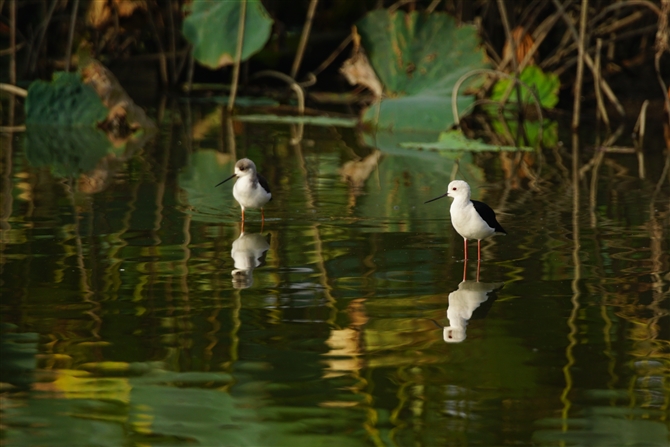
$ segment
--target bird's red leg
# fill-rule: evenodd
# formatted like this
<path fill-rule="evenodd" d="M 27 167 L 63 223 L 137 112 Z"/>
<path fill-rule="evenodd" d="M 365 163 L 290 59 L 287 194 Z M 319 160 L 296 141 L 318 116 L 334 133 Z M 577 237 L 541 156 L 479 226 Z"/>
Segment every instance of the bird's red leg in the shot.
<path fill-rule="evenodd" d="M 466 281 L 467 271 L 467 260 L 465 260 L 464 264 L 463 277 L 463 281 Z"/>
<path fill-rule="evenodd" d="M 262 217 L 261 228 L 261 233 L 263 232 L 264 222 L 264 210 L 265 209 L 261 208 Z"/>
<path fill-rule="evenodd" d="M 481 240 L 478 240 L 478 262 L 482 261 L 481 260 Z"/>
<path fill-rule="evenodd" d="M 242 222 L 246 221 L 245 220 L 245 211 L 243 207 L 241 211 L 242 218 Z"/>
<path fill-rule="evenodd" d="M 468 239 L 464 238 L 464 258 L 467 262 L 468 258 L 468 253 L 467 240 Z"/>
<path fill-rule="evenodd" d="M 477 266 L 476 281 L 479 282 L 480 278 L 480 268 L 481 264 L 478 260 Z"/>

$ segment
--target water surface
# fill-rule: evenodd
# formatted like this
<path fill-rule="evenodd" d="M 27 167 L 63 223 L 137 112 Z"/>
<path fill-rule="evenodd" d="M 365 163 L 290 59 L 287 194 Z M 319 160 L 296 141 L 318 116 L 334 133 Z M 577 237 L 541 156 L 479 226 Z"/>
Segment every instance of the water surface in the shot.
<path fill-rule="evenodd" d="M 0 445 L 169 445 L 498 446 L 511 445 L 668 446 L 670 394 L 670 200 L 669 159 L 659 144 L 648 148 L 643 157 L 595 152 L 593 142 L 530 153 L 442 153 L 403 149 L 359 135 L 355 129 L 307 125 L 299 143 L 295 125 L 221 121 L 218 108 L 180 104 L 156 117 L 161 131 L 141 148 L 95 161 L 80 172 L 66 172 L 62 160 L 37 153 L 25 134 L 3 136 L 2 251 Z M 443 193 L 453 174 L 473 185 L 473 197 L 491 204 L 509 235 L 483 242 L 483 263 L 463 262 L 463 242 L 450 225 L 448 198 L 424 206 L 423 202 Z M 241 157 L 251 157 L 272 186 L 273 199 L 261 224 L 259 212 L 248 211 L 243 235 L 231 182 L 214 189 Z"/>

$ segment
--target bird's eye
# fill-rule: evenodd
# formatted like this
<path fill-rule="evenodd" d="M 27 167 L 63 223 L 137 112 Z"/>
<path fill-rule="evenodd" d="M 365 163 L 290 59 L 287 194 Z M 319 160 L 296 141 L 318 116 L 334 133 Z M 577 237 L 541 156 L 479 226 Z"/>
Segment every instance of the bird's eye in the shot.
<path fill-rule="evenodd" d="M 243 167 L 238 168 L 242 171 L 243 171 L 246 169 Z"/>
<path fill-rule="evenodd" d="M 452 190 L 455 191 L 457 190 L 457 187 L 452 187 Z"/>

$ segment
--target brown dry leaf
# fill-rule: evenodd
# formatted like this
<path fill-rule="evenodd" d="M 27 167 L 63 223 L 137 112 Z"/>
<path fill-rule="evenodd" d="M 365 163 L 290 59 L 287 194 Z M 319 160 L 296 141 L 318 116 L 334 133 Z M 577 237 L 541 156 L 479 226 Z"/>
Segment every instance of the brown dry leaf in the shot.
<path fill-rule="evenodd" d="M 516 55 L 517 63 L 520 64 L 533 46 L 534 41 L 529 32 L 525 32 L 524 27 L 518 26 L 512 30 L 511 34 L 516 47 Z M 503 50 L 503 60 L 511 60 L 511 45 L 508 39 L 505 43 Z M 536 63 L 534 54 L 529 61 L 528 65 L 533 65 Z"/>
<path fill-rule="evenodd" d="M 339 172 L 343 180 L 346 181 L 355 188 L 361 189 L 378 164 L 381 155 L 381 151 L 376 151 L 361 160 L 346 162 L 342 167 Z"/>
<path fill-rule="evenodd" d="M 155 127 L 154 123 L 147 117 L 143 109 L 137 106 L 132 100 L 112 73 L 98 61 L 94 59 L 90 59 L 89 61 L 81 70 L 83 82 L 93 87 L 105 106 L 110 110 L 106 122 L 116 128 L 121 118 L 125 122 L 130 130 L 135 130 L 139 128 L 151 128 Z"/>
<path fill-rule="evenodd" d="M 370 63 L 364 51 L 360 46 L 360 36 L 357 31 L 355 26 L 352 30 L 353 38 L 353 43 L 352 56 L 343 63 L 340 71 L 351 85 L 361 85 L 369 89 L 374 95 L 378 99 L 382 97 L 383 89 L 382 85 Z"/>
<path fill-rule="evenodd" d="M 88 24 L 96 28 L 100 28 L 110 19 L 112 12 L 107 0 L 90 1 L 90 5 L 86 16 Z"/>
<path fill-rule="evenodd" d="M 146 10 L 147 6 L 145 0 L 113 0 L 120 17 L 126 17 L 130 16 L 138 9 L 142 10 Z"/>
<path fill-rule="evenodd" d="M 137 10 L 147 10 L 147 5 L 145 0 L 96 0 L 91 2 L 87 14 L 87 22 L 94 27 L 100 29 L 110 21 L 113 15 L 115 9 L 119 17 L 127 17 L 132 15 Z"/>

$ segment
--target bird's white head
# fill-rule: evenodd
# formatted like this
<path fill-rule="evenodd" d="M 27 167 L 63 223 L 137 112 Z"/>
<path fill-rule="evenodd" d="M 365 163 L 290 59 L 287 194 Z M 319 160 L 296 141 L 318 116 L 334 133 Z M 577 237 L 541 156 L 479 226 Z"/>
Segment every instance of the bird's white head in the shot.
<path fill-rule="evenodd" d="M 471 190 L 469 185 L 465 181 L 459 180 L 455 180 L 450 182 L 448 186 L 448 190 L 447 195 L 455 199 L 460 198 L 470 199 Z"/>
<path fill-rule="evenodd" d="M 237 178 L 249 175 L 254 175 L 256 172 L 256 167 L 253 161 L 247 158 L 244 158 L 239 160 L 236 162 L 234 171 Z"/>

